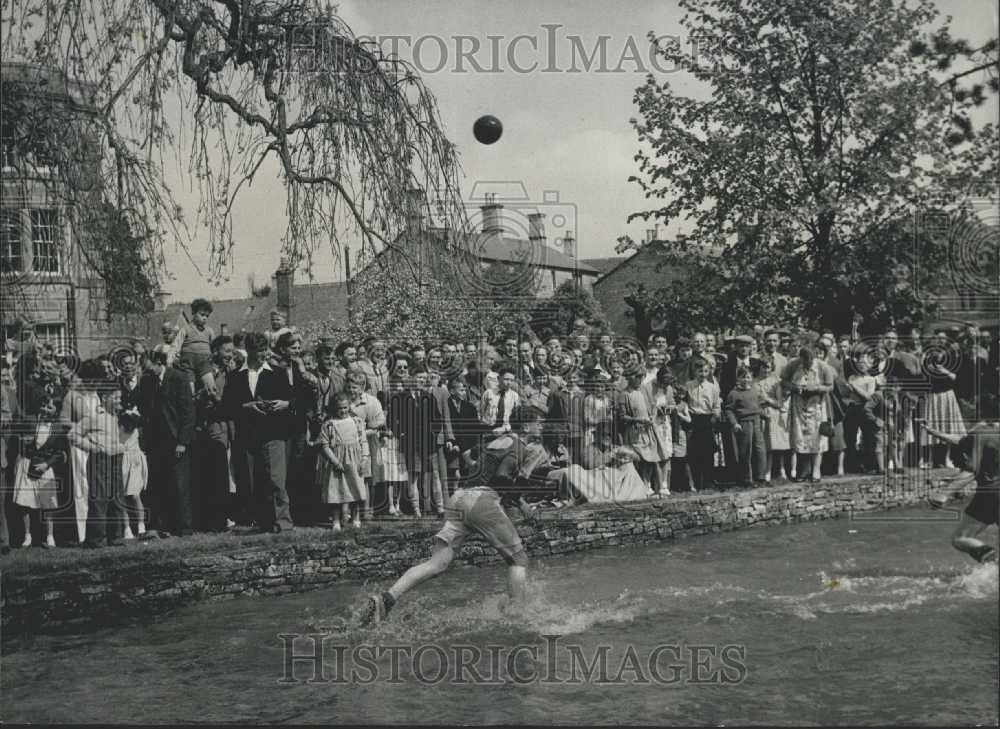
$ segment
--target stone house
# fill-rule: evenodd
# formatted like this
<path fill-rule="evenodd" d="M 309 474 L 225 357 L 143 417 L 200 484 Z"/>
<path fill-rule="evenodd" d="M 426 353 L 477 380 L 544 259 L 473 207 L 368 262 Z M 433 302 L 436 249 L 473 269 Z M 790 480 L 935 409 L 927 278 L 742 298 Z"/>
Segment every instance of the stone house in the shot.
<path fill-rule="evenodd" d="M 74 178 L 81 180 L 78 190 L 67 190 L 65 170 L 59 170 L 43 144 L 26 150 L 23 124 L 31 123 L 13 113 L 4 113 L 0 135 L 2 182 L 0 186 L 0 321 L 5 339 L 14 335 L 24 320 L 32 323 L 37 340 L 50 341 L 62 350 L 76 351 L 84 358 L 104 348 L 109 332 L 103 282 L 85 259 L 76 239 L 74 204 L 97 184 L 101 151 L 82 123 L 74 129 L 72 120 L 92 113 L 87 85 L 69 81 L 57 71 L 23 63 L 3 63 L 0 72 L 3 93 L 30 103 L 44 105 L 60 123 L 71 120 L 59 143 L 74 148 L 58 155 L 59 160 L 72 160 Z"/>

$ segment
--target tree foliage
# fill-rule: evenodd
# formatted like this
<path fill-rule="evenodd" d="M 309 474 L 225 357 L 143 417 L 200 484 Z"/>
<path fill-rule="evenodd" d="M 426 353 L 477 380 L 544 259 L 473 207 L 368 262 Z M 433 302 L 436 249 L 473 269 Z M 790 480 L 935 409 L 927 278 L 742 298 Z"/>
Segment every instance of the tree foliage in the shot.
<path fill-rule="evenodd" d="M 97 260 L 93 261 L 94 267 L 105 283 L 105 297 L 108 322 L 115 316 L 148 313 L 154 306 L 155 281 L 151 276 L 151 267 L 145 257 L 146 242 L 134 232 L 127 215 L 106 204 L 94 216 L 94 221 L 85 225 L 95 238 L 87 250 L 90 255 L 97 254 Z"/>
<path fill-rule="evenodd" d="M 292 263 L 309 269 L 314 251 L 329 244 L 337 257 L 345 234 L 360 239 L 362 247 L 373 252 L 391 245 L 407 221 L 407 191 L 414 187 L 438 191 L 438 214 L 457 223 L 464 216 L 456 183 L 458 167 L 454 147 L 444 136 L 435 100 L 409 64 L 384 56 L 376 44 L 356 37 L 332 5 L 316 0 L 0 0 L 4 27 L 2 60 L 32 65 L 77 90 L 96 153 L 94 189 L 117 210 L 126 211 L 150 248 L 148 257 L 162 271 L 164 245 L 174 243 L 186 249 L 197 238 L 210 250 L 209 276 L 224 279 L 240 243 L 233 237 L 233 214 L 240 193 L 261 175 L 275 176 L 284 184 L 287 227 L 280 245 Z M 5 93 L 2 114 L 15 113 L 22 129 L 51 128 L 52 104 L 9 105 Z M 200 200 L 196 211 L 183 211 L 165 182 L 168 164 L 185 171 Z"/>
<path fill-rule="evenodd" d="M 540 337 L 569 335 L 574 329 L 575 322 L 582 319 L 591 327 L 605 329 L 610 326 L 606 315 L 600 303 L 590 291 L 571 280 L 564 282 L 557 287 L 551 298 L 540 299 L 531 311 L 530 323 L 532 328 Z"/>
<path fill-rule="evenodd" d="M 690 226 L 690 232 L 669 244 L 679 257 L 709 267 L 722 283 L 712 290 L 714 311 L 733 316 L 731 323 L 781 320 L 793 303 L 806 323 L 848 331 L 854 316 L 882 323 L 904 310 L 919 318 L 929 302 L 912 298 L 888 273 L 906 268 L 915 249 L 936 258 L 924 246 L 942 243 L 940 237 L 927 237 L 914 246 L 914 223 L 928 207 L 951 209 L 960 204 L 971 175 L 995 179 L 998 154 L 997 127 L 991 123 L 976 131 L 967 120 L 983 92 L 961 93 L 962 83 L 978 74 L 996 73 L 996 43 L 975 50 L 952 41 L 946 26 L 930 30 L 938 15 L 930 1 L 845 0 L 817 3 L 806 0 L 682 0 L 689 37 L 696 40 L 690 51 L 675 43 L 653 39 L 666 62 L 687 73 L 710 90 L 704 98 L 685 97 L 651 75 L 634 96 L 642 118 L 631 120 L 641 142 L 636 180 L 655 207 L 628 216 Z M 698 302 L 701 292 L 696 283 L 667 290 L 637 292 L 638 303 L 651 311 L 674 311 L 669 301 Z M 640 246 L 623 236 L 618 250 Z M 707 248 L 722 249 L 722 256 L 704 257 Z M 966 70 L 953 69 L 960 62 L 975 64 Z M 912 281 L 911 290 L 927 288 Z"/>
<path fill-rule="evenodd" d="M 508 332 L 521 330 L 529 320 L 537 289 L 537 270 L 524 270 L 504 264 L 489 264 L 463 250 L 452 237 L 439 231 L 422 234 L 406 242 L 399 241 L 391 248 L 360 263 L 360 270 L 352 281 L 353 315 L 350 322 L 329 320 L 306 329 L 315 337 L 334 335 L 361 338 L 374 335 L 402 341 L 466 340 L 484 337 L 495 340 Z"/>

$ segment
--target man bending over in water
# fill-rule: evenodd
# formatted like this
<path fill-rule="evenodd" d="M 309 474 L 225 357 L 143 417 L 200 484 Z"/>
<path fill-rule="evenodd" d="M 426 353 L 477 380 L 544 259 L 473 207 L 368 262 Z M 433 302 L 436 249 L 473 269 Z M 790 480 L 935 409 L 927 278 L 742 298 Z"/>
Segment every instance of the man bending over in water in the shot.
<path fill-rule="evenodd" d="M 468 485 L 457 490 L 446 503 L 444 527 L 434 537 L 431 557 L 405 572 L 388 591 L 370 597 L 364 623 L 380 623 L 402 595 L 423 582 L 445 573 L 465 539 L 472 533 L 478 533 L 497 550 L 509 566 L 509 591 L 512 603 L 521 602 L 525 597 L 527 556 L 515 526 L 504 510 L 502 502 L 517 503 L 524 517 L 531 518 L 531 508 L 514 482 L 519 478 L 528 479 L 536 467 L 548 462 L 548 455 L 541 443 L 541 414 L 529 406 L 515 408 L 510 420 L 513 432 L 489 442 L 483 450 L 478 474 L 471 478 Z"/>
<path fill-rule="evenodd" d="M 1000 423 L 979 422 L 963 437 L 948 435 L 928 427 L 924 421 L 920 425 L 929 435 L 949 443 L 953 463 L 961 469 L 975 473 L 977 487 L 974 496 L 966 508 L 961 521 L 952 537 L 952 543 L 955 548 L 970 555 L 979 562 L 996 560 L 996 549 L 977 538 L 988 526 L 997 524 L 1000 519 Z"/>

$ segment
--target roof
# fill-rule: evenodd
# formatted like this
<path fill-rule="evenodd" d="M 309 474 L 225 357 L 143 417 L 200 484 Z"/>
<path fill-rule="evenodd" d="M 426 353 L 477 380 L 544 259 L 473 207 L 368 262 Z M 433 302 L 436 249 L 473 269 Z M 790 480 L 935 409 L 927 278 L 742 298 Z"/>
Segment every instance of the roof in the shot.
<path fill-rule="evenodd" d="M 602 259 L 589 259 L 595 261 L 605 261 L 607 267 L 601 270 L 598 282 L 602 282 L 611 274 L 622 268 L 627 264 L 638 262 L 640 255 L 646 254 L 660 256 L 665 256 L 668 260 L 674 253 L 673 249 L 667 248 L 662 242 L 652 244 L 646 244 L 628 256 Z M 723 249 L 717 248 L 705 248 L 702 254 L 708 257 L 717 257 L 721 255 Z M 687 261 L 677 260 L 673 263 L 685 264 Z"/>
<path fill-rule="evenodd" d="M 584 261 L 572 257 L 548 244 L 533 248 L 528 240 L 491 234 L 481 234 L 476 236 L 467 235 L 462 237 L 464 250 L 483 261 L 522 264 L 528 262 L 539 267 L 580 273 L 597 277 L 602 272 Z M 423 237 L 428 241 L 445 245 L 447 236 L 442 229 L 435 228 L 424 231 Z M 365 264 L 355 277 L 360 274 L 373 262 L 391 249 L 384 248 Z M 398 237 L 396 245 L 401 245 Z"/>
<path fill-rule="evenodd" d="M 581 259 L 581 263 L 585 264 L 597 270 L 601 276 L 605 274 L 622 263 L 630 257 L 616 256 L 609 257 L 585 259 Z"/>
<path fill-rule="evenodd" d="M 596 276 L 600 274 L 599 270 L 581 260 L 576 259 L 549 245 L 544 245 L 532 248 L 530 242 L 523 239 L 489 235 L 477 240 L 475 244 L 480 246 L 479 250 L 473 252 L 481 259 L 490 261 L 510 263 L 523 263 L 528 261 L 540 267 L 588 274 Z"/>

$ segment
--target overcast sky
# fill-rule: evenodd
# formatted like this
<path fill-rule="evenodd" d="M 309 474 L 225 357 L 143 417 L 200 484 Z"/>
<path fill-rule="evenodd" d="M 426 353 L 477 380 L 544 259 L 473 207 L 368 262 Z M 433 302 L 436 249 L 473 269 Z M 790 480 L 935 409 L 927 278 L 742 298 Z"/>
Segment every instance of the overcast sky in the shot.
<path fill-rule="evenodd" d="M 648 207 L 636 184 L 626 181 L 637 170 L 633 158 L 638 144 L 628 119 L 637 113 L 631 99 L 649 67 L 647 33 L 682 35 L 681 12 L 674 0 L 641 0 L 624 3 L 548 0 L 535 4 L 455 0 L 348 0 L 340 4 L 340 13 L 358 35 L 408 37 L 413 41 L 397 41 L 400 57 L 415 61 L 431 91 L 436 95 L 447 134 L 458 146 L 468 196 L 475 181 L 521 181 L 531 200 L 542 200 L 544 191 L 557 191 L 563 207 L 548 204 L 550 237 L 556 233 L 551 222 L 559 210 L 578 215 L 565 226 L 575 228 L 581 258 L 615 255 L 615 240 L 625 231 L 642 238 L 642 224 L 625 225 L 627 214 Z M 238 246 L 229 282 L 215 286 L 202 275 L 207 261 L 204 242 L 196 242 L 191 249 L 193 264 L 182 251 L 168 251 L 167 261 L 174 278 L 166 287 L 178 301 L 206 295 L 212 298 L 246 297 L 248 273 L 266 281 L 279 263 L 280 238 L 284 230 L 284 193 L 278 182 L 259 178 L 238 203 L 234 228 Z M 953 16 L 953 34 L 978 43 L 998 33 L 996 0 L 938 0 L 940 10 Z M 588 53 L 606 35 L 607 72 L 583 72 L 579 54 L 573 71 L 573 35 Z M 495 114 L 505 124 L 502 140 L 490 146 L 478 144 L 472 134 L 472 123 L 482 114 Z M 329 253 L 319 254 L 316 281 L 342 280 L 343 272 L 335 270 Z M 703 91 L 687 84 L 679 73 L 672 80 L 680 92 L 695 95 Z M 997 102 L 994 96 L 981 115 L 997 118 Z M 471 53 L 460 63 L 457 45 Z M 179 190 L 182 201 L 194 203 L 193 197 Z M 445 62 L 442 66 L 442 45 L 436 38 L 444 39 Z M 500 42 L 487 39 L 489 35 L 502 36 Z M 478 39 L 479 51 L 470 52 Z"/>

